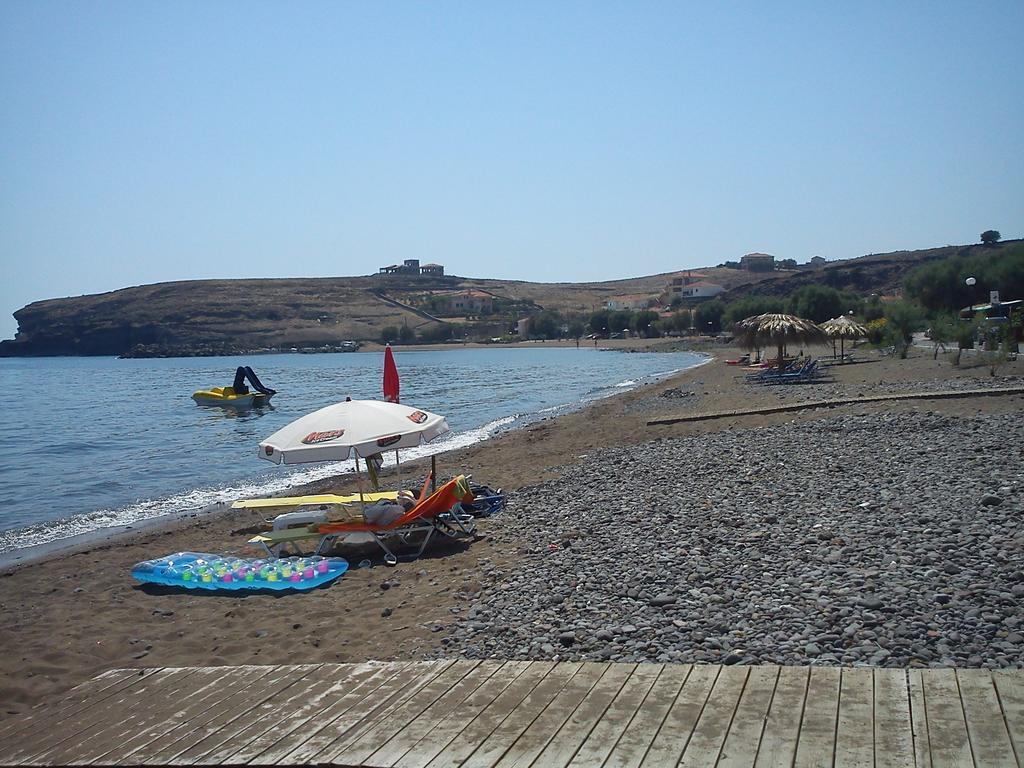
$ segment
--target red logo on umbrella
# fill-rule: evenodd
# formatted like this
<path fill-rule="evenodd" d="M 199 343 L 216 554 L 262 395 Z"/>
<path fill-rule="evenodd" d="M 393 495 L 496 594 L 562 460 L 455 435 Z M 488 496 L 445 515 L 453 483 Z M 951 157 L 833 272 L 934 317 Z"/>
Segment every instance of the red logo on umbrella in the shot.
<path fill-rule="evenodd" d="M 344 429 L 319 432 L 311 432 L 300 441 L 309 445 L 323 443 L 341 437 L 345 431 Z"/>
<path fill-rule="evenodd" d="M 272 446 L 267 445 L 266 447 L 265 445 L 265 452 L 267 456 L 269 456 L 273 455 L 274 450 Z"/>
<path fill-rule="evenodd" d="M 428 418 L 427 414 L 421 411 L 417 410 L 407 415 L 407 418 L 417 424 L 421 424 L 425 422 Z"/>
<path fill-rule="evenodd" d="M 392 445 L 396 443 L 401 439 L 401 435 L 396 435 L 380 438 L 375 442 L 379 447 L 386 447 Z"/>

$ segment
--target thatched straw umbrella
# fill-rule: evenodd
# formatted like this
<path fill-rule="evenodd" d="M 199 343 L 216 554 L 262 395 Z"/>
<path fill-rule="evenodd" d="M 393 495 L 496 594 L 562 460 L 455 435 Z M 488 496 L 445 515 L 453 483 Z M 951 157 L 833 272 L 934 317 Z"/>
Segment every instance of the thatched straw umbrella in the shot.
<path fill-rule="evenodd" d="M 845 357 L 844 343 L 846 338 L 854 339 L 867 337 L 868 332 L 866 327 L 852 320 L 844 315 L 823 322 L 820 326 L 826 335 L 833 340 L 833 356 L 835 356 L 834 343 L 835 338 L 840 338 L 840 358 Z"/>
<path fill-rule="evenodd" d="M 825 338 L 824 332 L 813 322 L 793 315 L 769 313 L 746 318 L 736 323 L 733 329 L 734 334 L 742 346 L 750 348 L 759 347 L 768 343 L 776 345 L 778 349 L 777 361 L 781 371 L 784 367 L 784 349 L 787 343 L 798 342 L 806 344 L 823 342 Z"/>

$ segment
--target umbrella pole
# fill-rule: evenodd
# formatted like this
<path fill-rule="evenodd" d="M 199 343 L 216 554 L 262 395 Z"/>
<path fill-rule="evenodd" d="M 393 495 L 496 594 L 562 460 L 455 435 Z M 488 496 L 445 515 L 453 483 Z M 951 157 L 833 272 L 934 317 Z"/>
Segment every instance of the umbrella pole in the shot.
<path fill-rule="evenodd" d="M 845 358 L 844 345 L 845 340 L 844 337 L 840 337 L 840 357 L 841 361 Z"/>
<path fill-rule="evenodd" d="M 361 506 L 365 506 L 364 491 L 360 470 L 358 453 L 355 453 L 355 457 L 356 477 Z"/>
<path fill-rule="evenodd" d="M 778 344 L 778 360 L 777 360 L 780 373 L 784 370 L 784 342 L 780 341 Z"/>
<path fill-rule="evenodd" d="M 431 472 L 430 476 L 431 490 L 432 494 L 436 489 L 436 456 L 432 454 L 431 457 Z"/>
<path fill-rule="evenodd" d="M 399 455 L 397 448 L 395 451 L 396 462 L 396 466 L 397 484 L 399 486 L 399 490 L 401 490 L 401 475 Z"/>

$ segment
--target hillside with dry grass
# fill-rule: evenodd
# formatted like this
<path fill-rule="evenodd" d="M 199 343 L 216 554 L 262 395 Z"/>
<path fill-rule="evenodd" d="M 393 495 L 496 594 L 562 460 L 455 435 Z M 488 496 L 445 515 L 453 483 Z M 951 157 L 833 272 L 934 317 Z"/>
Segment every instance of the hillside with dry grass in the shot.
<path fill-rule="evenodd" d="M 348 340 L 377 341 L 385 328 L 407 326 L 418 332 L 443 323 L 460 323 L 482 335 L 492 334 L 519 316 L 543 309 L 584 317 L 617 297 L 662 294 L 675 272 L 620 280 L 589 283 L 540 283 L 480 278 L 386 275 L 324 278 L 258 279 L 184 281 L 132 287 L 107 293 L 34 302 L 14 313 L 19 329 L 15 340 L 0 342 L 1 356 L 60 355 L 120 355 L 133 353 L 183 355 L 333 347 Z M 951 246 L 920 251 L 903 251 L 829 263 L 814 270 L 762 273 L 715 267 L 692 270 L 727 288 L 725 299 L 752 294 L 782 294 L 813 281 L 864 293 L 890 293 L 899 289 L 901 277 L 913 266 L 965 249 L 969 251 L 983 246 Z M 494 315 L 487 317 L 440 317 L 425 310 L 424 297 L 470 289 L 484 291 L 496 299 Z"/>

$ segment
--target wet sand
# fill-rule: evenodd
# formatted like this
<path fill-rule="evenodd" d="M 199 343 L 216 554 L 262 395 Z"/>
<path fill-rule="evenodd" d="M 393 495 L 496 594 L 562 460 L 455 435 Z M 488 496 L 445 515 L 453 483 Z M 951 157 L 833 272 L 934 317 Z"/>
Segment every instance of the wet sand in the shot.
<path fill-rule="evenodd" d="M 6 651 L 0 664 L 0 716 L 19 711 L 110 668 L 192 665 L 301 663 L 416 658 L 439 651 L 455 617 L 451 609 L 479 592 L 483 568 L 514 569 L 521 552 L 495 543 L 487 533 L 502 525 L 502 517 L 482 521 L 478 541 L 432 547 L 421 560 L 386 568 L 376 550 L 338 552 L 355 564 L 367 553 L 375 559 L 373 568 L 354 569 L 326 588 L 295 594 L 198 594 L 139 586 L 128 575 L 133 563 L 184 549 L 255 556 L 245 541 L 261 519 L 254 512 L 223 510 L 109 536 L 0 573 L 0 644 Z M 958 369 L 942 356 L 933 362 L 930 350 L 914 349 L 909 360 L 883 358 L 872 352 L 858 353 L 865 362 L 833 367 L 835 384 L 800 387 L 754 387 L 744 382 L 741 370 L 721 362 L 738 354 L 735 348 L 713 350 L 718 360 L 651 385 L 437 458 L 439 474 L 471 473 L 475 480 L 510 491 L 572 471 L 609 446 L 638 446 L 659 438 L 809 421 L 842 412 L 939 412 L 955 415 L 1024 411 L 1021 395 L 950 400 L 897 401 L 648 427 L 648 420 L 685 414 L 777 405 L 782 401 L 820 398 L 823 392 L 852 395 L 951 387 L 1021 385 L 1024 361 L 1005 364 L 995 379 L 971 357 Z M 325 481 L 304 488 L 308 491 L 349 491 L 350 483 Z M 429 459 L 404 466 L 403 476 L 425 477 Z"/>

